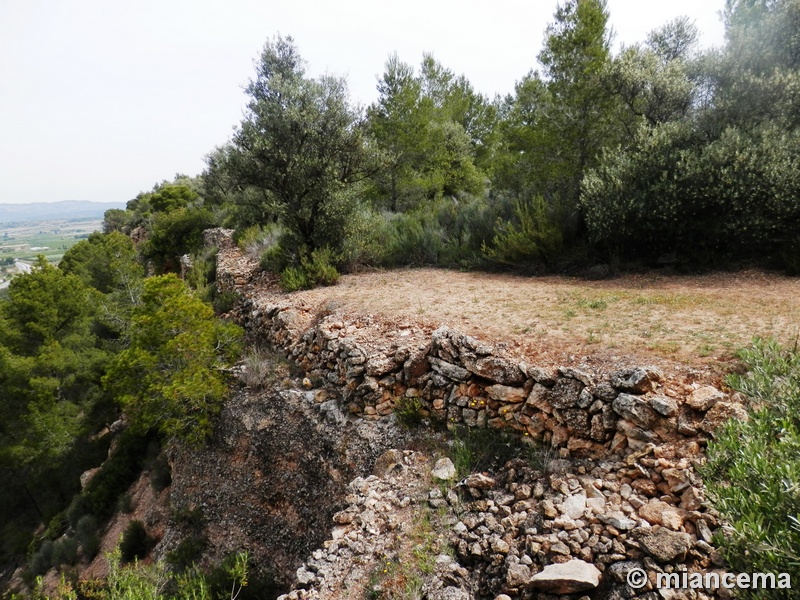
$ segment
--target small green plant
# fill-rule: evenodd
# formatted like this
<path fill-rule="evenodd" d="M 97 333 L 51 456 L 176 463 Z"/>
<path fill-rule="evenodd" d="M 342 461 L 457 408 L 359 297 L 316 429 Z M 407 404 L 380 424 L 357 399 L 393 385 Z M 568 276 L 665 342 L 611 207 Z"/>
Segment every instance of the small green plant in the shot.
<path fill-rule="evenodd" d="M 126 493 L 121 495 L 118 499 L 117 504 L 117 512 L 125 514 L 130 514 L 133 510 L 133 503 L 131 494 Z"/>
<path fill-rule="evenodd" d="M 288 263 L 288 258 L 282 249 L 278 244 L 262 251 L 259 258 L 259 264 L 262 270 L 276 273 L 280 273 L 285 268 Z"/>
<path fill-rule="evenodd" d="M 277 357 L 274 353 L 265 348 L 254 348 L 246 352 L 243 357 L 242 362 L 243 368 L 239 375 L 240 380 L 248 387 L 255 389 L 265 388 L 273 384 L 277 377 L 276 366 Z"/>
<path fill-rule="evenodd" d="M 471 473 L 495 469 L 504 465 L 507 461 L 520 456 L 527 456 L 531 448 L 517 436 L 501 430 L 457 426 L 452 428 L 452 459 L 459 477 L 465 477 Z"/>
<path fill-rule="evenodd" d="M 332 263 L 332 253 L 328 248 L 314 250 L 308 257 L 301 258 L 300 265 L 287 267 L 281 272 L 280 284 L 283 289 L 290 292 L 305 289 L 309 289 L 318 285 L 333 285 L 338 282 L 340 275 L 338 271 Z"/>
<path fill-rule="evenodd" d="M 150 481 L 153 488 L 157 493 L 167 488 L 172 483 L 171 474 L 171 469 L 166 456 L 162 452 L 149 464 L 150 476 Z"/>
<path fill-rule="evenodd" d="M 99 550 L 100 546 L 100 538 L 98 530 L 98 525 L 96 519 L 91 515 L 84 515 L 78 522 L 75 529 L 76 538 L 79 543 L 83 553 L 88 558 L 93 558 Z"/>
<path fill-rule="evenodd" d="M 450 444 L 452 457 L 459 478 L 465 477 L 471 473 L 496 470 L 513 458 L 523 458 L 533 467 L 543 471 L 556 454 L 556 450 L 548 446 L 534 444 L 529 439 L 526 441 L 518 435 L 507 431 L 457 426 L 451 428 L 452 440 Z"/>
<path fill-rule="evenodd" d="M 234 234 L 234 241 L 243 253 L 254 258 L 263 256 L 264 252 L 269 251 L 277 247 L 279 238 L 282 234 L 282 230 L 278 224 L 271 223 L 263 226 L 253 225 L 248 227 Z"/>
<path fill-rule="evenodd" d="M 314 285 L 320 285 L 327 286 L 336 284 L 340 278 L 340 274 L 333 264 L 333 255 L 330 249 L 326 248 L 322 248 L 313 251 L 308 259 L 301 261 L 301 265 Z"/>
<path fill-rule="evenodd" d="M 52 561 L 51 565 L 55 568 L 63 564 L 72 565 L 76 563 L 78 558 L 78 552 L 79 544 L 78 540 L 73 537 L 64 537 L 53 544 Z"/>
<path fill-rule="evenodd" d="M 287 267 L 281 272 L 280 279 L 280 284 L 283 290 L 290 292 L 306 289 L 313 287 L 305 270 L 295 267 Z"/>
<path fill-rule="evenodd" d="M 501 264 L 516 267 L 524 266 L 531 267 L 541 266 L 548 267 L 563 249 L 563 234 L 545 200 L 540 195 L 527 200 L 519 200 L 514 207 L 514 218 L 508 222 L 498 221 L 494 238 L 491 245 L 484 245 L 483 252 L 488 258 Z"/>
<path fill-rule="evenodd" d="M 410 397 L 402 397 L 395 402 L 394 413 L 398 421 L 404 426 L 408 428 L 414 428 L 420 426 L 429 414 L 429 412 L 420 398 Z"/>
<path fill-rule="evenodd" d="M 45 540 L 40 547 L 31 557 L 28 564 L 30 573 L 34 576 L 38 576 L 44 574 L 51 568 L 54 544 L 52 540 Z"/>
<path fill-rule="evenodd" d="M 206 521 L 201 507 L 197 507 L 193 509 L 186 507 L 185 508 L 177 509 L 172 512 L 171 518 L 175 525 L 185 530 L 192 532 L 198 532 L 202 530 L 206 523 Z"/>
<path fill-rule="evenodd" d="M 182 571 L 192 566 L 199 560 L 208 544 L 208 540 L 205 536 L 192 534 L 183 539 L 174 550 L 167 553 L 166 560 L 169 565 L 177 570 Z"/>
<path fill-rule="evenodd" d="M 136 559 L 144 558 L 148 553 L 152 547 L 153 541 L 147 533 L 143 523 L 137 520 L 133 520 L 128 525 L 124 532 L 119 545 L 121 558 L 123 562 L 130 562 Z"/>
<path fill-rule="evenodd" d="M 234 307 L 240 295 L 235 291 L 229 290 L 227 291 L 213 293 L 212 304 L 215 314 L 220 315 L 230 312 Z"/>

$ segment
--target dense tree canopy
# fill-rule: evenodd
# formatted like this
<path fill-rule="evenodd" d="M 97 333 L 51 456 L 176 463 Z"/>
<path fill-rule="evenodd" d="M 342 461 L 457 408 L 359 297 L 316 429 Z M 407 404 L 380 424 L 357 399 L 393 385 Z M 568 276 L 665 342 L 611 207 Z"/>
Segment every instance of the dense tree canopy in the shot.
<path fill-rule="evenodd" d="M 236 350 L 240 333 L 236 326 L 215 321 L 212 308 L 196 297 L 184 282 L 172 274 L 146 279 L 140 304 L 132 312 L 127 347 L 114 357 L 104 378 L 105 386 L 112 391 L 137 428 L 144 430 L 155 429 L 167 436 L 174 436 L 196 444 L 202 442 L 210 433 L 226 393 L 225 377 L 218 369 Z"/>
<path fill-rule="evenodd" d="M 368 167 L 360 115 L 349 104 L 345 80 L 332 76 L 310 79 L 305 74 L 305 66 L 291 38 L 279 38 L 267 43 L 256 65 L 256 76 L 245 88 L 249 98 L 246 115 L 233 138 L 230 165 L 236 172 L 236 180 L 264 191 L 267 205 L 278 208 L 280 219 L 286 229 L 284 249 L 298 257 L 319 248 L 342 249 L 341 233 L 352 211 L 346 189 L 365 177 Z"/>

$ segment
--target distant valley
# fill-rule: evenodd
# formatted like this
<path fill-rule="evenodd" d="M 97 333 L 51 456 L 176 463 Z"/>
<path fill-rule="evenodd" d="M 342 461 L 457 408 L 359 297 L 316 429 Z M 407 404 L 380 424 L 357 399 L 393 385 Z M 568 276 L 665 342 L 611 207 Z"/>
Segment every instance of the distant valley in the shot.
<path fill-rule="evenodd" d="M 45 202 L 39 202 L 24 204 L 0 204 L 0 224 L 48 221 L 59 219 L 102 219 L 104 212 L 111 208 L 125 209 L 126 203 L 122 202 L 96 202 L 72 200 L 51 203 Z"/>

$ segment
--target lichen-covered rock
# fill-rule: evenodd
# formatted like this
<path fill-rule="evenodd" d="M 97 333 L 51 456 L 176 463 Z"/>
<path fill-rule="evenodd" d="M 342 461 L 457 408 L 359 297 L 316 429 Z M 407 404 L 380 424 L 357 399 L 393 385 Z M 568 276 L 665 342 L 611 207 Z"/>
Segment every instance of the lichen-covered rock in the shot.
<path fill-rule="evenodd" d="M 611 376 L 611 385 L 617 389 L 623 392 L 638 394 L 643 394 L 652 391 L 654 378 L 646 369 L 637 367 L 618 371 Z"/>
<path fill-rule="evenodd" d="M 638 396 L 622 393 L 615 398 L 612 404 L 613 409 L 618 415 L 642 428 L 648 428 L 652 426 L 657 419 L 657 415 L 646 400 Z"/>

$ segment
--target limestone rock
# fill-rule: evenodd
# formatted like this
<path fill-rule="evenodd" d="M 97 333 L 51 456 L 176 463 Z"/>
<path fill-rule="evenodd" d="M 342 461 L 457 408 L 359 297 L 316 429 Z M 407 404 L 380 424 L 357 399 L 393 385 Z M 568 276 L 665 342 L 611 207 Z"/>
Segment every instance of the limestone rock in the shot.
<path fill-rule="evenodd" d="M 677 402 L 673 399 L 662 395 L 652 396 L 649 400 L 650 405 L 654 410 L 663 416 L 669 417 L 675 414 L 678 408 Z"/>
<path fill-rule="evenodd" d="M 496 481 L 490 477 L 479 473 L 468 476 L 463 483 L 468 487 L 483 490 L 493 489 L 496 485 Z"/>
<path fill-rule="evenodd" d="M 612 403 L 612 407 L 614 411 L 625 419 L 630 421 L 642 428 L 650 428 L 656 420 L 657 416 L 646 400 L 629 394 L 621 393 L 617 397 Z"/>
<path fill-rule="evenodd" d="M 631 368 L 618 371 L 612 375 L 611 382 L 612 386 L 623 392 L 638 394 L 643 394 L 651 391 L 653 387 L 651 378 L 648 372 L 642 368 Z"/>
<path fill-rule="evenodd" d="M 526 377 L 517 364 L 502 358 L 490 356 L 476 360 L 474 364 L 468 367 L 470 371 L 479 376 L 504 385 L 519 385 L 525 382 Z"/>
<path fill-rule="evenodd" d="M 430 367 L 429 359 L 425 351 L 421 351 L 412 355 L 405 361 L 403 373 L 405 381 L 409 385 L 413 385 L 417 383 L 420 377 L 427 373 Z"/>
<path fill-rule="evenodd" d="M 620 511 L 613 511 L 609 513 L 597 515 L 597 517 L 600 521 L 613 527 L 621 531 L 633 530 L 637 525 L 637 522 L 629 518 L 623 513 Z"/>
<path fill-rule="evenodd" d="M 431 475 L 436 479 L 444 481 L 448 481 L 454 479 L 456 475 L 456 469 L 450 458 L 445 457 L 438 460 L 431 472 Z"/>
<path fill-rule="evenodd" d="M 715 387 L 709 386 L 703 386 L 693 391 L 685 403 L 695 409 L 703 412 L 707 411 L 718 402 L 725 399 L 726 395 Z"/>
<path fill-rule="evenodd" d="M 680 530 L 683 524 L 683 520 L 679 509 L 660 500 L 652 499 L 640 508 L 638 512 L 641 517 L 653 525 L 660 525 L 676 531 Z"/>
<path fill-rule="evenodd" d="M 470 374 L 468 370 L 448 362 L 434 357 L 430 357 L 429 360 L 432 367 L 437 373 L 456 381 L 466 381 Z"/>
<path fill-rule="evenodd" d="M 747 412 L 741 404 L 729 402 L 724 402 L 720 401 L 713 406 L 706 414 L 699 427 L 704 431 L 711 433 L 717 429 L 721 425 L 730 419 L 745 420 L 748 418 Z"/>
<path fill-rule="evenodd" d="M 572 519 L 578 519 L 582 517 L 586 508 L 587 496 L 583 493 L 582 493 L 567 497 L 564 502 L 558 506 L 561 513 Z"/>
<path fill-rule="evenodd" d="M 497 400 L 501 402 L 520 403 L 525 401 L 527 397 L 525 390 L 521 388 L 498 384 L 494 384 L 486 388 L 486 391 L 490 398 Z"/>
<path fill-rule="evenodd" d="M 634 531 L 634 536 L 645 551 L 656 560 L 663 563 L 669 563 L 673 561 L 683 561 L 691 545 L 691 539 L 688 533 L 675 532 L 662 527 L 663 528 L 647 530 L 641 529 Z"/>
<path fill-rule="evenodd" d="M 572 408 L 576 406 L 581 392 L 583 388 L 583 384 L 575 378 L 563 377 L 558 379 L 549 394 L 549 400 L 553 407 L 561 409 Z"/>
<path fill-rule="evenodd" d="M 532 588 L 558 594 L 567 594 L 594 589 L 600 584 L 601 572 L 593 565 L 580 560 L 571 560 L 565 563 L 548 565 L 542 571 L 531 577 L 528 585 Z"/>

